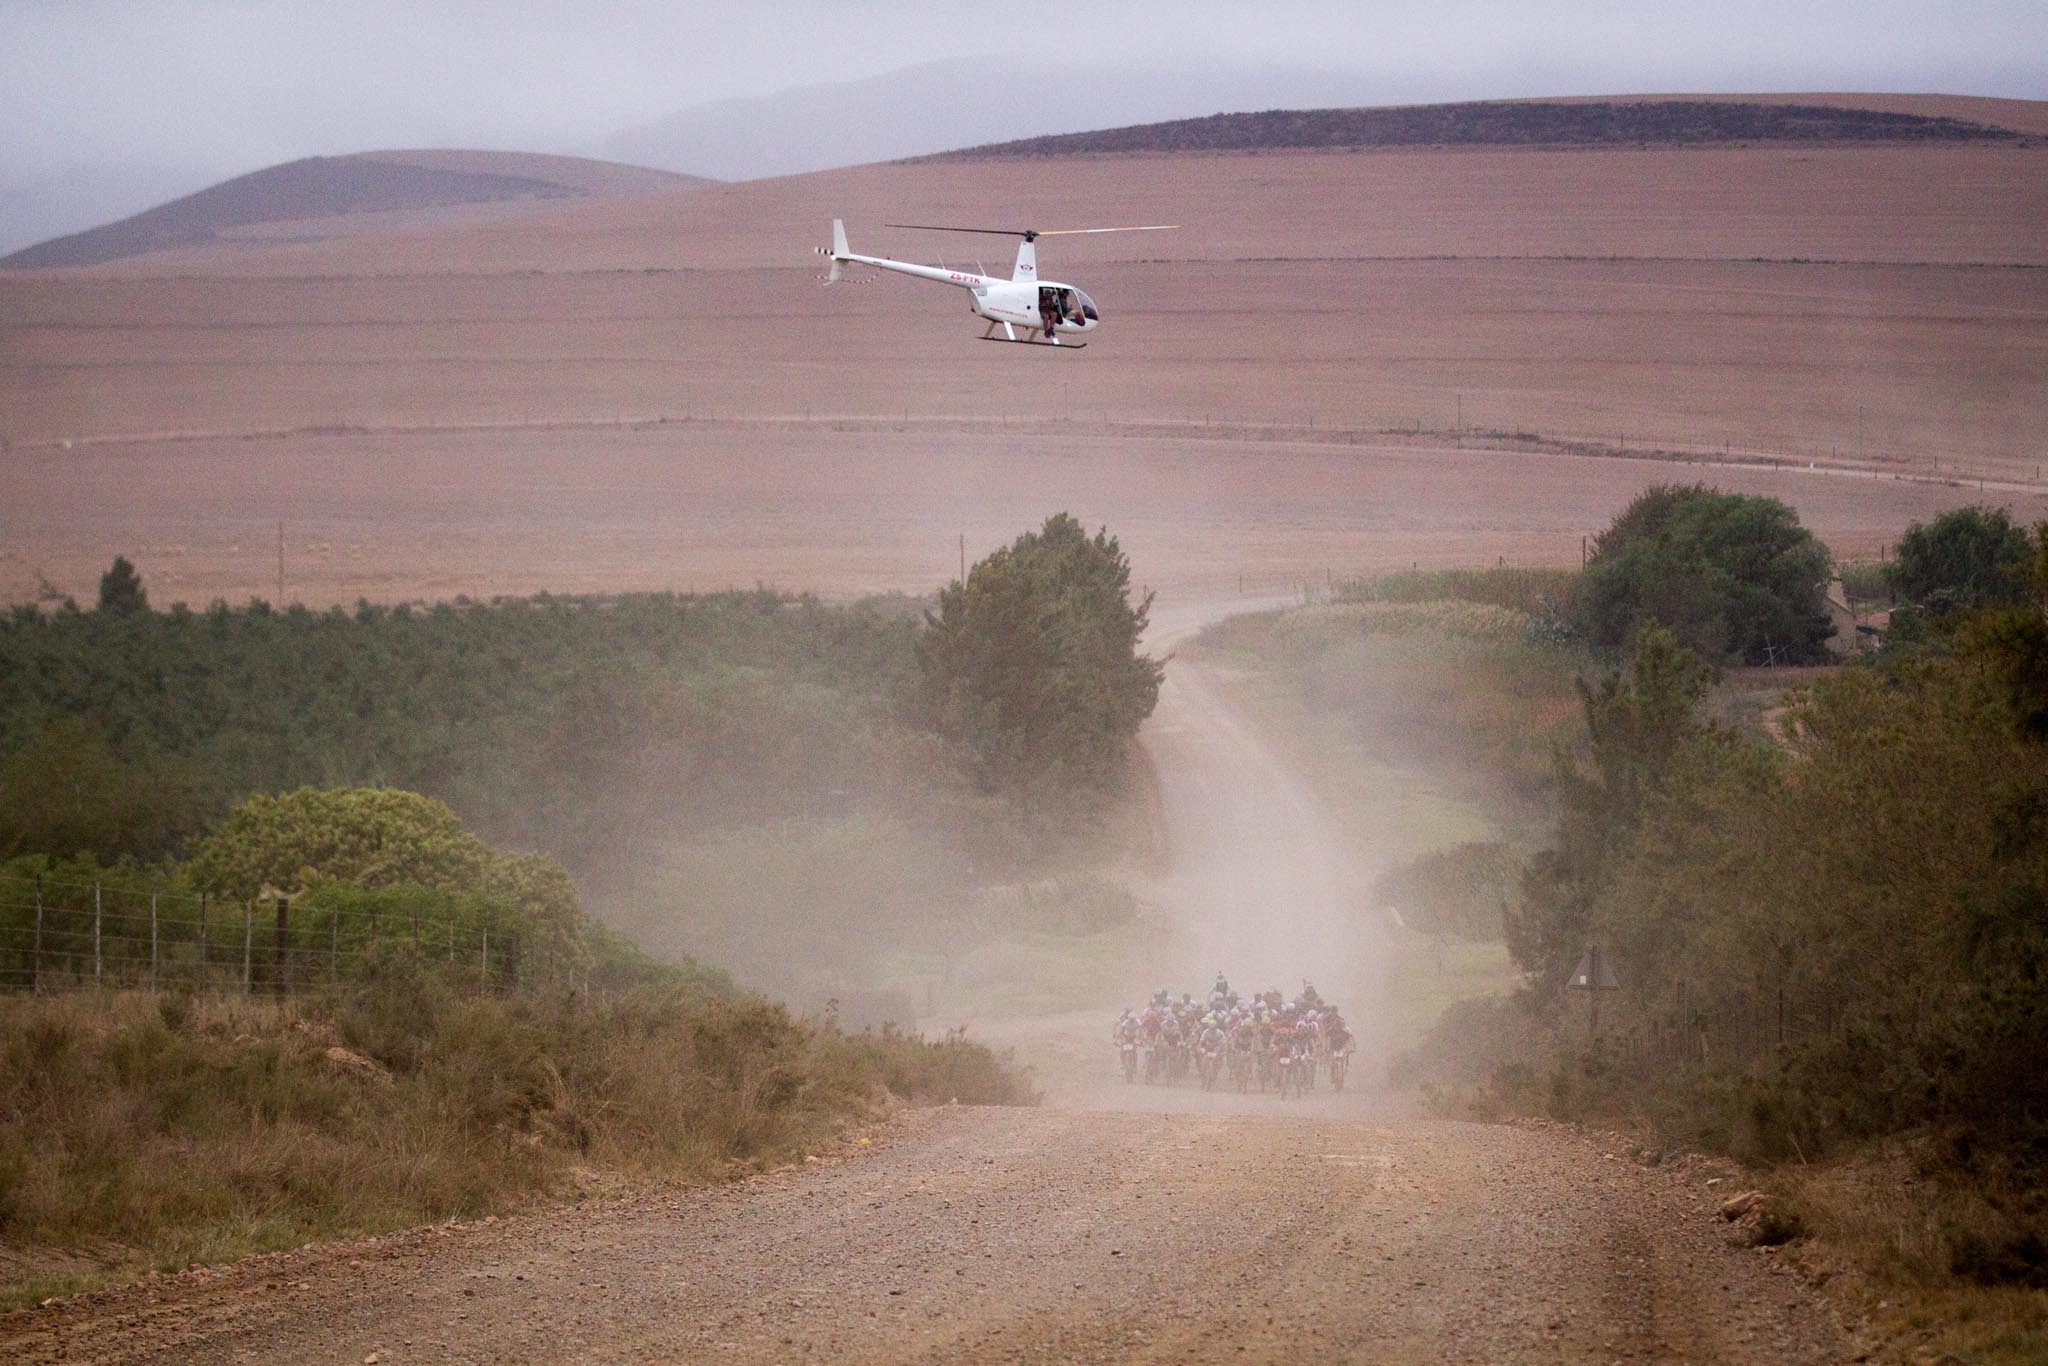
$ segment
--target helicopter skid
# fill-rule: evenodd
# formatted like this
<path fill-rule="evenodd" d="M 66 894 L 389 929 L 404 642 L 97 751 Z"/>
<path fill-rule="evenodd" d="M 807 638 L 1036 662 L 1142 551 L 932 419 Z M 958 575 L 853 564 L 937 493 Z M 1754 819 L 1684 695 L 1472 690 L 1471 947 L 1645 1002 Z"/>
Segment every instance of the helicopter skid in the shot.
<path fill-rule="evenodd" d="M 979 340 L 1060 350 L 1075 350 L 1084 349 L 1089 344 L 1085 342 L 1062 342 L 1058 343 L 1020 338 L 985 335 Z"/>

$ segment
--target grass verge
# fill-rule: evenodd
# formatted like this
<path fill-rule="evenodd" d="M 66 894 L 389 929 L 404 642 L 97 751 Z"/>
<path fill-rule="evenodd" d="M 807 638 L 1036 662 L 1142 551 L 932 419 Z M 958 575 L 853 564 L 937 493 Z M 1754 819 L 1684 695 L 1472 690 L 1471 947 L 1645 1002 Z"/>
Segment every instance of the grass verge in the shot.
<path fill-rule="evenodd" d="M 564 994 L 503 997 L 464 995 L 436 967 L 402 951 L 388 956 L 368 980 L 328 997 L 282 1002 L 123 994 L 0 999 L 0 1285 L 0 1303 L 16 1305 L 157 1270 L 506 1209 L 565 1195 L 596 1172 L 705 1182 L 783 1162 L 895 1102 L 1029 1103 L 1030 1087 L 1008 1060 L 956 1035 L 933 1041 L 895 1031 L 851 1036 L 807 1023 L 758 998 L 649 985 L 595 1001 Z"/>

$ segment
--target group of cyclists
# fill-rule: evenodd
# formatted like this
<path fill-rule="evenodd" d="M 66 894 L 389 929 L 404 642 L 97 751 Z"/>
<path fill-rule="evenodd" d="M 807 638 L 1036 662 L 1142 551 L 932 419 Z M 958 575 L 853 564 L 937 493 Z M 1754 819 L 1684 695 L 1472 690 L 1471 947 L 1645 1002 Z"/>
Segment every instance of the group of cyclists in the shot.
<path fill-rule="evenodd" d="M 1276 1092 L 1283 1098 L 1313 1090 L 1320 1072 L 1335 1090 L 1342 1090 L 1356 1042 L 1336 1005 L 1322 999 L 1308 982 L 1292 1001 L 1276 988 L 1241 998 L 1221 971 L 1204 1002 L 1185 992 L 1177 1000 L 1162 987 L 1145 1007 L 1125 1009 L 1112 1029 L 1126 1083 L 1176 1084 L 1193 1074 L 1204 1090 L 1213 1090 L 1223 1077 L 1240 1092 Z"/>

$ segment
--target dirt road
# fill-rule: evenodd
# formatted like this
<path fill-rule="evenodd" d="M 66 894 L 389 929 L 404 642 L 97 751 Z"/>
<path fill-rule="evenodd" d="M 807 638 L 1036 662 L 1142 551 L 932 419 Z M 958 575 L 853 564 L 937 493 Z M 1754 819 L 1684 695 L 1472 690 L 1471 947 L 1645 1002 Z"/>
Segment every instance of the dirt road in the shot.
<path fill-rule="evenodd" d="M 873 1148 L 715 1190 L 661 1194 L 262 1260 L 214 1274 L 184 1276 L 0 1321 L 0 1354 L 16 1361 L 194 1359 L 377 1361 L 631 1360 L 1328 1359 L 1408 1362 L 1550 1360 L 1832 1361 L 1844 1357 L 1841 1334 L 1810 1291 L 1769 1257 L 1724 1246 L 1709 1214 L 1713 1192 L 1666 1170 L 1646 1170 L 1563 1133 L 1399 1119 L 1362 1105 L 1349 1121 L 1258 1114 L 1152 1115 L 963 1108 L 910 1116 Z"/>
<path fill-rule="evenodd" d="M 1445 1123 L 1362 1088 L 1292 1100 L 1105 1082 L 1107 1019 L 1085 1015 L 988 1031 L 1061 1061 L 1046 1109 L 953 1109 L 907 1114 L 826 1158 L 715 1190 L 649 1192 L 459 1228 L 438 1228 L 173 1277 L 0 1319 L 0 1357 L 12 1360 L 502 1361 L 507 1360 L 1270 1360 L 1302 1358 L 1399 1362 L 1557 1360 L 1834 1361 L 1851 1354 L 1829 1309 L 1773 1256 L 1727 1246 L 1711 1211 L 1728 1188 L 1683 1165 L 1649 1168 L 1568 1130 Z M 1165 883 L 1199 953 L 1254 952 L 1244 916 L 1258 906 L 1334 973 L 1372 948 L 1337 931 L 1344 856 L 1322 830 L 1313 799 L 1194 669 L 1181 663 L 1149 737 L 1162 777 L 1174 867 Z M 1171 646 L 1209 613 L 1162 615 L 1154 643 Z M 1287 895 L 1250 896 L 1263 879 Z"/>

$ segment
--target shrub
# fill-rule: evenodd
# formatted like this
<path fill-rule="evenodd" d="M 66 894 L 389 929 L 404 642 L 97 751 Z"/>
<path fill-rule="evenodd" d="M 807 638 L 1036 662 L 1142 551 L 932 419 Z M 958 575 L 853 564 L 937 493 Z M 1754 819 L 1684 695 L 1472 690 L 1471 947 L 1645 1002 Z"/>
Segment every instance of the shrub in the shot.
<path fill-rule="evenodd" d="M 1538 619 L 1560 612 L 1569 614 L 1580 578 L 1576 571 L 1544 569 L 1498 568 L 1477 570 L 1408 571 L 1343 584 L 1335 597 L 1342 602 L 1414 603 L 1448 601 L 1469 602 L 1505 608 Z"/>
<path fill-rule="evenodd" d="M 255 795 L 236 808 L 213 834 L 202 841 L 189 869 L 194 884 L 213 894 L 248 899 L 270 888 L 293 894 L 326 881 L 359 888 L 416 887 L 438 892 L 482 895 L 504 906 L 531 947 L 564 961 L 581 957 L 584 922 L 574 887 L 562 867 L 546 856 L 496 852 L 466 828 L 445 804 L 419 794 L 390 789 L 300 790 L 278 797 Z"/>
<path fill-rule="evenodd" d="M 595 999 L 558 992 L 494 997 L 465 994 L 439 965 L 402 950 L 386 955 L 373 978 L 297 1005 L 199 999 L 173 1024 L 150 995 L 0 997 L 0 1242 L 32 1266 L 37 1248 L 89 1246 L 114 1274 L 496 1211 L 563 1193 L 584 1165 L 702 1181 L 788 1159 L 874 1111 L 890 1095 L 913 1102 L 1029 1103 L 1029 1089 L 1010 1062 L 957 1034 L 933 1042 L 895 1032 L 849 1037 L 812 1027 L 758 997 L 721 998 L 664 985 Z M 18 1281 L 0 1284 L 0 1300 L 23 1300 L 38 1292 Z"/>

